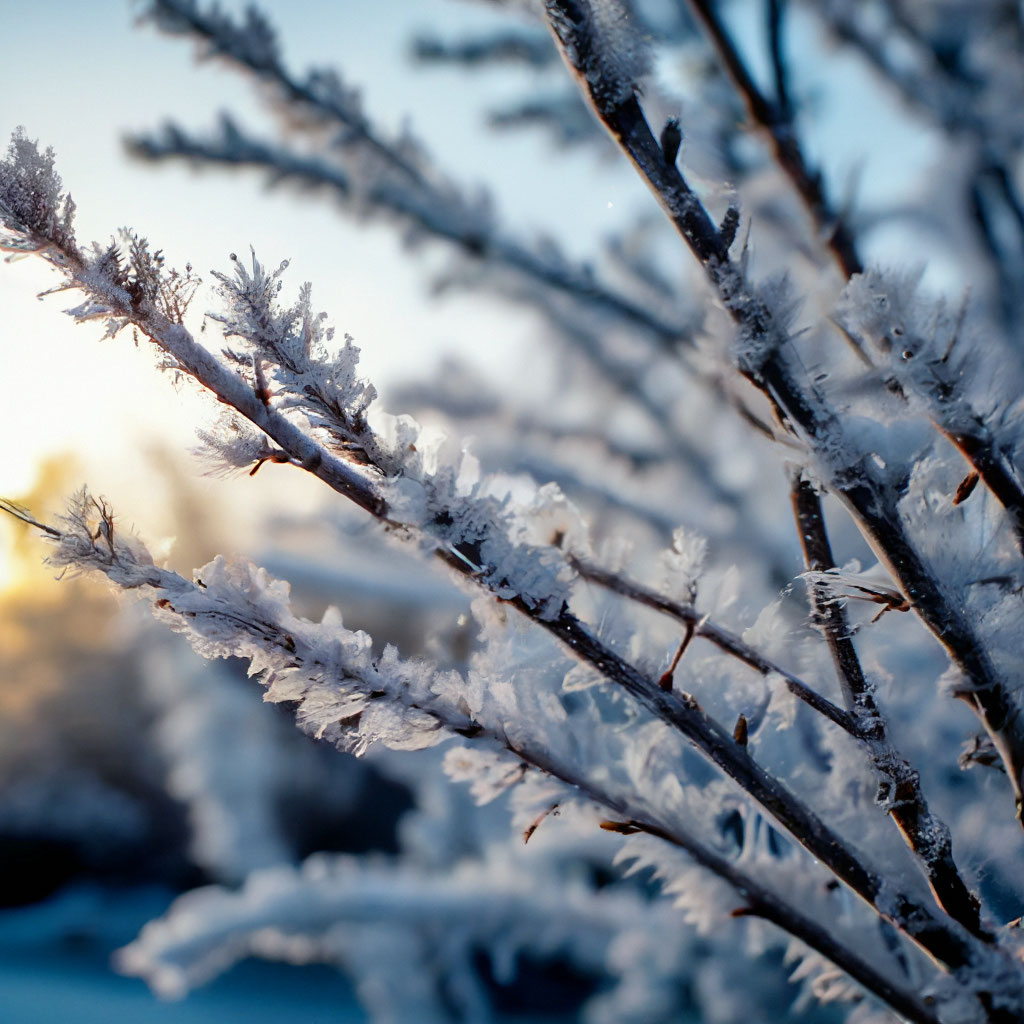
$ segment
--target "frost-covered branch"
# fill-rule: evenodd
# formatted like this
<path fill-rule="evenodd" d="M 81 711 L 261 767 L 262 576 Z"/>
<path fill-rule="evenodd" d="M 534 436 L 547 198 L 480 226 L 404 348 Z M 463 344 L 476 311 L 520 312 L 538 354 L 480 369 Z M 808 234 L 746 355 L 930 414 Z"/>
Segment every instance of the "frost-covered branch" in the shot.
<path fill-rule="evenodd" d="M 540 877 L 526 865 L 510 864 L 495 855 L 480 863 L 465 862 L 444 873 L 402 863 L 395 865 L 320 855 L 297 867 L 281 866 L 252 875 L 240 889 L 209 887 L 185 895 L 116 956 L 119 969 L 144 978 L 159 994 L 175 998 L 248 955 L 342 965 L 376 1017 L 436 1024 L 452 1019 L 493 1020 L 494 1012 L 476 963 L 486 953 L 500 982 L 513 979 L 518 957 L 560 957 L 582 972 L 600 977 L 609 967 L 609 954 L 616 944 L 638 939 L 637 920 L 652 928 L 651 943 L 661 940 L 683 956 L 691 944 L 679 940 L 678 915 L 666 906 L 654 908 L 644 898 L 623 890 L 601 892 L 554 877 Z M 617 1007 L 659 1019 L 666 988 L 673 984 L 674 955 L 664 964 L 651 957 L 647 972 L 633 959 L 610 971 L 615 988 L 593 1000 L 606 1013 L 596 1019 L 610 1022 Z"/>
<path fill-rule="evenodd" d="M 296 589 L 242 560 L 215 559 L 188 579 L 155 560 L 102 499 L 81 491 L 52 524 L 1 498 L 0 509 L 44 533 L 59 574 L 100 573 L 180 636 L 118 652 L 152 696 L 167 683 L 155 717 L 75 690 L 153 766 L 172 862 L 224 883 L 180 900 L 120 961 L 159 989 L 182 991 L 244 955 L 333 963 L 347 972 L 371 1015 L 487 1019 L 526 997 L 539 1009 L 550 976 L 588 1023 L 783 1017 L 784 977 L 800 986 L 789 1014 L 818 1017 L 806 1002 L 844 1000 L 837 1021 L 1008 1024 L 1024 1019 L 1024 932 L 1017 917 L 1024 849 L 1024 386 L 1022 116 L 1024 9 L 1014 0 L 821 0 L 787 26 L 792 0 L 481 0 L 476 35 L 442 28 L 421 47 L 420 59 L 521 80 L 490 124 L 537 120 L 627 155 L 663 210 L 635 211 L 592 194 L 584 233 L 621 222 L 590 263 L 568 254 L 573 239 L 529 233 L 406 129 L 375 120 L 352 83 L 333 71 L 290 69 L 276 31 L 257 9 L 235 14 L 211 0 L 145 0 L 142 20 L 183 38 L 255 87 L 264 127 L 224 113 L 208 135 L 173 123 L 132 140 L 141 156 L 239 168 L 300 188 L 441 257 L 431 294 L 464 289 L 525 312 L 533 339 L 519 376 L 491 381 L 487 343 L 389 395 L 401 417 L 382 412 L 351 337 L 334 331 L 307 284 L 289 293 L 287 264 L 235 256 L 207 277 L 203 322 L 188 310 L 201 282 L 128 229 L 101 245 L 81 241 L 53 159 L 18 131 L 0 165 L 0 250 L 47 261 L 75 322 L 152 342 L 160 369 L 211 398 L 197 453 L 211 475 L 314 476 L 334 491 L 316 522 L 284 512 L 259 560 Z M 854 219 L 821 175 L 840 156 L 811 148 L 800 94 L 819 112 L 857 104 L 877 203 Z M 802 52 L 822 25 L 890 80 L 927 134 L 897 139 L 856 63 L 832 62 L 824 80 Z M 82 757 L 44 691 L 37 714 L 46 745 L 19 743 L 20 715 L 6 717 L 0 784 L 29 748 L 44 780 L 62 779 Z M 53 819 L 50 783 L 0 797 L 0 833 Z M 895 213 L 930 231 L 937 252 L 887 230 Z M 861 266 L 866 243 L 889 265 L 910 242 L 928 266 Z M 578 192 L 598 144 L 557 181 L 529 185 Z M 181 637 L 225 668 L 191 671 Z M 382 851 L 362 861 L 308 852 L 355 847 Z M 368 772 L 384 777 L 365 807 L 353 799 Z M 26 648 L 26 686 L 37 658 L 61 654 L 52 644 Z M 932 278 L 964 292 L 947 303 L 924 291 Z M 0 642 L 0 678 L 23 656 Z M 307 739 L 371 757 L 360 766 Z M 551 79 L 550 58 L 561 55 L 573 74 Z M 500 837 L 505 800 L 514 813 L 509 837 Z M 697 262 L 679 265 L 680 238 Z"/>
<path fill-rule="evenodd" d="M 791 693 L 851 736 L 861 738 L 863 734 L 860 726 L 849 713 L 838 707 L 790 671 L 780 666 L 743 641 L 743 639 L 710 619 L 708 615 L 700 613 L 695 606 L 682 604 L 619 574 L 610 572 L 573 557 L 572 564 L 582 578 L 665 614 L 684 625 L 692 637 L 704 638 L 723 651 L 765 676 L 776 676 L 781 678 Z"/>
<path fill-rule="evenodd" d="M 991 940 L 980 919 L 980 902 L 964 881 L 953 858 L 952 839 L 948 826 L 931 811 L 921 789 L 920 775 L 890 743 L 886 723 L 874 698 L 873 689 L 863 673 L 843 606 L 811 580 L 807 588 L 814 618 L 823 630 L 848 710 L 860 727 L 872 763 L 885 788 L 878 796 L 919 860 L 939 905 L 974 934 Z M 792 484 L 792 499 L 798 531 L 809 571 L 816 573 L 828 572 L 835 567 L 819 497 L 811 483 L 797 476 Z"/>
<path fill-rule="evenodd" d="M 885 273 L 873 268 L 852 278 L 844 291 L 837 310 L 839 321 L 880 371 L 885 388 L 925 414 L 960 453 L 1008 513 L 1019 547 L 1024 553 L 1024 484 L 1011 456 L 1016 442 L 1006 422 L 1019 394 L 1018 374 L 1003 371 L 999 379 L 986 378 L 964 346 L 964 309 L 952 316 L 941 302 L 930 303 L 918 294 L 918 273 Z M 973 404 L 980 399 L 993 412 L 981 414 Z M 977 395 L 973 402 L 968 389 Z"/>

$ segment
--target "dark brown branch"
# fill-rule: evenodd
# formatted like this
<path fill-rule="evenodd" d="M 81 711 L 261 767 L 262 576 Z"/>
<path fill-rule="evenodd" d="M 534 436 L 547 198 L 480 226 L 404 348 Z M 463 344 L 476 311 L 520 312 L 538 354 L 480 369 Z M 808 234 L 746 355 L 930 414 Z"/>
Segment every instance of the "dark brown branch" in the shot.
<path fill-rule="evenodd" d="M 817 231 L 847 278 L 863 270 L 853 236 L 845 222 L 833 209 L 827 196 L 820 171 L 812 169 L 805 157 L 795 132 L 784 81 L 778 38 L 778 15 L 770 20 L 775 27 L 772 46 L 779 99 L 775 104 L 769 101 L 758 87 L 711 0 L 689 0 L 689 5 L 715 48 L 723 66 L 743 100 L 750 118 L 768 137 L 774 159 L 787 176 L 806 207 Z"/>
<path fill-rule="evenodd" d="M 58 539 L 62 536 L 61 532 L 55 528 L 39 521 L 25 508 L 7 499 L 0 498 L 0 510 L 19 520 L 23 523 L 38 529 L 53 538 Z"/>
<path fill-rule="evenodd" d="M 570 561 L 582 578 L 669 616 L 694 631 L 695 635 L 708 641 L 764 676 L 779 675 L 791 693 L 855 738 L 863 738 L 862 727 L 853 716 L 824 697 L 794 674 L 766 658 L 736 635 L 699 614 L 693 606 L 680 604 L 642 585 L 584 562 L 574 557 Z"/>
<path fill-rule="evenodd" d="M 821 628 L 834 663 L 841 690 L 848 710 L 859 719 L 867 737 L 878 738 L 884 734 L 884 726 L 875 703 L 872 689 L 865 679 L 851 636 L 843 607 L 817 583 L 809 583 L 808 592 L 815 621 Z M 791 496 L 801 545 L 807 568 L 817 574 L 836 568 L 825 528 L 819 496 L 810 483 L 801 475 L 796 475 L 792 483 Z"/>
<path fill-rule="evenodd" d="M 822 629 L 849 712 L 861 726 L 873 766 L 890 788 L 886 796 L 890 815 L 921 864 L 938 904 L 952 917 L 979 938 L 991 942 L 995 937 L 981 926 L 980 901 L 964 882 L 953 857 L 951 833 L 945 823 L 932 813 L 921 789 L 919 775 L 889 742 L 885 722 L 875 702 L 872 690 L 864 675 L 852 638 L 844 608 L 816 583 L 808 583 L 808 593 L 814 618 Z M 819 495 L 810 482 L 800 475 L 793 477 L 791 496 L 800 540 L 808 569 L 819 574 L 835 568 Z"/>

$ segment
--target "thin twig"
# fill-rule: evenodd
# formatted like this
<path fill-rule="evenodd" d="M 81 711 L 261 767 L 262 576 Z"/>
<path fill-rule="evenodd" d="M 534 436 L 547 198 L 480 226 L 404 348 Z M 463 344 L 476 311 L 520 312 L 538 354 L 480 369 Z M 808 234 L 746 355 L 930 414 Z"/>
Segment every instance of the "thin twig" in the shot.
<path fill-rule="evenodd" d="M 699 637 L 703 638 L 763 675 L 777 675 L 782 678 L 791 693 L 855 738 L 863 738 L 862 726 L 853 716 L 824 697 L 791 672 L 762 655 L 738 636 L 700 614 L 692 605 L 683 605 L 618 574 L 611 573 L 573 557 L 569 560 L 582 578 L 667 615 L 682 623 Z"/>
<path fill-rule="evenodd" d="M 772 2 L 772 49 L 779 100 L 774 104 L 766 98 L 752 77 L 745 62 L 711 0 L 689 0 L 690 7 L 714 46 L 725 69 L 744 102 L 751 120 L 768 135 L 775 160 L 787 176 L 805 205 L 818 233 L 847 278 L 864 269 L 848 226 L 831 206 L 820 171 L 811 168 L 796 136 L 784 75 L 779 41 L 781 12 L 778 0 Z"/>
<path fill-rule="evenodd" d="M 951 833 L 945 823 L 931 812 L 921 788 L 919 774 L 889 742 L 884 718 L 875 703 L 872 687 L 865 678 L 842 604 L 830 598 L 816 583 L 808 583 L 808 593 L 815 621 L 821 626 L 848 709 L 860 727 L 873 766 L 890 788 L 887 800 L 890 815 L 920 863 L 939 905 L 973 934 L 989 943 L 995 939 L 980 923 L 980 902 L 964 881 L 953 858 Z M 791 496 L 800 540 L 808 569 L 819 574 L 835 568 L 819 495 L 810 482 L 799 474 L 793 478 Z"/>

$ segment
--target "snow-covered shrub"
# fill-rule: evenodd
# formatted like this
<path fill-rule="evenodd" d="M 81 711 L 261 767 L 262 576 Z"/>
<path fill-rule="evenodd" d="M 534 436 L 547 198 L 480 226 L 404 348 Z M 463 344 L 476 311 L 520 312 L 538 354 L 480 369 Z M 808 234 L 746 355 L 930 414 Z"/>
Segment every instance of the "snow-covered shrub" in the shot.
<path fill-rule="evenodd" d="M 438 567 L 468 595 L 475 635 L 465 648 L 415 658 L 346 624 L 336 607 L 314 619 L 293 609 L 288 584 L 245 560 L 218 557 L 189 578 L 162 566 L 101 499 L 83 488 L 54 523 L 5 503 L 52 542 L 52 565 L 106 575 L 207 658 L 238 658 L 305 731 L 346 751 L 374 756 L 418 795 L 399 857 L 387 862 L 318 858 L 297 869 L 261 818 L 277 768 L 268 758 L 238 798 L 207 753 L 234 728 L 227 690 L 181 738 L 170 715 L 162 733 L 171 751 L 200 735 L 202 773 L 175 782 L 196 817 L 231 803 L 236 836 L 207 831 L 202 857 L 242 888 L 191 892 L 122 953 L 121 964 L 165 992 L 183 992 L 246 954 L 342 964 L 380 1019 L 487 1019 L 495 1010 L 486 985 L 515 979 L 519 958 L 559 958 L 598 980 L 578 999 L 589 1020 L 774 1019 L 777 998 L 761 970 L 773 960 L 804 986 L 799 1002 L 839 1002 L 847 1020 L 1012 1021 L 1024 1017 L 1024 970 L 1019 935 L 1024 723 L 1021 713 L 1024 494 L 1018 397 L 1024 377 L 1019 309 L 1024 248 L 1019 101 L 1024 29 L 1017 4 L 809 4 L 801 22 L 853 49 L 947 136 L 954 196 L 929 214 L 951 237 L 973 237 L 957 283 L 974 294 L 947 300 L 928 293 L 920 269 L 867 265 L 873 217 L 839 203 L 802 142 L 801 101 L 786 52 L 787 3 L 766 3 L 768 89 L 753 72 L 726 16 L 759 5 L 567 0 L 512 5 L 523 19 L 482 40 L 420 42 L 420 58 L 470 64 L 504 58 L 551 69 L 560 54 L 578 93 L 526 104 L 503 122 L 546 121 L 580 144 L 610 138 L 655 195 L 669 231 L 646 222 L 611 242 L 599 265 L 575 263 L 554 240 L 513 232 L 486 192 L 466 187 L 406 130 L 394 137 L 375 126 L 357 91 L 332 70 L 294 75 L 267 20 L 254 10 L 241 20 L 193 0 L 152 0 L 148 18 L 258 81 L 284 123 L 278 140 L 257 139 L 227 114 L 211 136 L 172 124 L 130 143 L 138 156 L 265 168 L 273 179 L 328 189 L 346 210 L 450 247 L 458 257 L 438 287 L 467 287 L 538 315 L 563 366 L 554 393 L 509 394 L 457 364 L 405 387 L 402 415 L 381 413 L 352 337 L 339 342 L 306 283 L 290 296 L 286 262 L 271 270 L 253 253 L 214 273 L 220 352 L 198 340 L 187 310 L 199 283 L 130 231 L 110 245 L 81 245 L 52 155 L 18 132 L 0 169 L 3 247 L 44 258 L 82 299 L 69 315 L 150 339 L 163 369 L 213 394 L 221 411 L 199 431 L 204 459 L 218 472 L 306 472 L 363 513 L 387 541 Z M 465 800 L 448 796 L 428 768 L 440 766 L 480 804 L 511 803 L 514 835 L 499 843 L 491 825 L 467 841 Z M 635 883 L 596 884 L 614 861 L 655 880 L 672 905 Z M 736 944 L 759 963 L 737 987 Z M 447 442 L 410 413 L 448 426 Z"/>

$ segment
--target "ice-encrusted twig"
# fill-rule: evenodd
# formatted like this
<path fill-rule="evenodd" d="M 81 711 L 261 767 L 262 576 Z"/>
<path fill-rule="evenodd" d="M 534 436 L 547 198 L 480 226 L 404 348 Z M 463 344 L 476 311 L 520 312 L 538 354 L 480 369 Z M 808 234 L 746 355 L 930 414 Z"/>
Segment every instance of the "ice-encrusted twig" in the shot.
<path fill-rule="evenodd" d="M 952 443 L 1007 512 L 1020 550 L 1024 553 L 1024 482 L 1009 453 L 1015 448 L 1014 439 L 1001 439 L 996 415 L 982 416 L 967 392 L 976 371 L 966 357 L 961 336 L 966 308 L 951 316 L 942 303 L 932 302 L 918 295 L 919 272 L 902 273 L 871 268 L 854 276 L 845 287 L 837 308 L 837 321 L 877 368 L 885 388 L 928 417 L 938 431 Z M 1017 396 L 1012 393 L 1012 375 L 1002 386 L 1003 394 L 984 394 L 982 400 L 1006 409 Z"/>
<path fill-rule="evenodd" d="M 819 693 L 793 673 L 764 656 L 740 637 L 714 622 L 691 605 L 684 605 L 619 574 L 609 572 L 578 558 L 571 558 L 572 565 L 583 579 L 665 614 L 693 630 L 693 635 L 707 640 L 723 651 L 765 676 L 774 675 L 782 678 L 791 693 L 854 738 L 863 738 L 862 728 L 851 715 Z"/>
<path fill-rule="evenodd" d="M 161 133 L 131 137 L 128 145 L 144 158 L 182 157 L 193 161 L 264 166 L 273 180 L 286 178 L 328 188 L 363 212 L 383 211 L 429 236 L 450 243 L 473 258 L 512 272 L 512 278 L 539 286 L 531 292 L 517 289 L 517 298 L 538 306 L 548 316 L 552 291 L 608 314 L 680 359 L 695 379 L 752 425 L 758 418 L 712 372 L 689 357 L 694 338 L 693 324 L 652 312 L 651 305 L 602 282 L 588 265 L 575 265 L 547 242 L 527 245 L 502 229 L 489 205 L 467 198 L 469 191 L 432 163 L 420 145 L 407 137 L 392 142 L 365 115 L 358 93 L 344 86 L 335 72 L 312 72 L 302 81 L 283 65 L 275 32 L 262 14 L 251 13 L 245 26 L 218 9 L 206 9 L 194 0 L 151 0 L 151 16 L 158 25 L 174 33 L 192 35 L 210 51 L 272 85 L 281 102 L 278 112 L 305 127 L 307 121 L 339 130 L 341 152 L 368 146 L 374 163 L 370 171 L 356 158 L 351 174 L 325 156 L 310 156 L 254 139 L 224 115 L 218 134 L 201 139 L 174 125 L 166 125 Z M 569 339 L 617 386 L 623 383 L 622 375 L 606 365 L 594 339 L 575 333 Z M 625 16 L 617 3 L 609 25 L 621 25 Z"/>
<path fill-rule="evenodd" d="M 878 800 L 886 808 L 918 860 L 941 907 L 974 934 L 989 941 L 993 937 L 981 924 L 979 899 L 966 884 L 954 861 L 950 829 L 929 807 L 920 785 L 920 775 L 889 741 L 886 722 L 875 701 L 872 687 L 865 678 L 842 604 L 831 598 L 819 585 L 809 581 L 807 590 L 813 614 L 823 632 L 848 709 L 860 729 L 869 757 L 887 791 Z M 796 523 L 808 570 L 825 573 L 835 567 L 819 497 L 812 484 L 798 474 L 793 480 L 791 492 Z"/>

